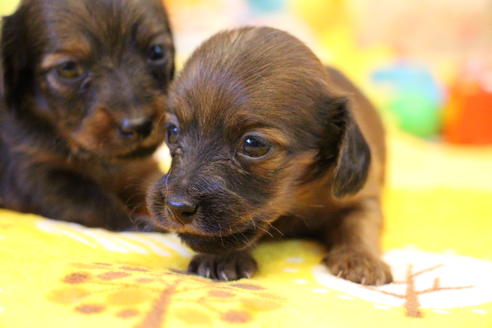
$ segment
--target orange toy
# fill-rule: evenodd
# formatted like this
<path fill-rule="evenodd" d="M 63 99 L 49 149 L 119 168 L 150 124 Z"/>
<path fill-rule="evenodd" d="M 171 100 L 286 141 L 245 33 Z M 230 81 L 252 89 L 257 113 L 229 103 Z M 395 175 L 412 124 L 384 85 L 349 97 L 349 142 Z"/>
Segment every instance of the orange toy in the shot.
<path fill-rule="evenodd" d="M 457 81 L 450 91 L 449 100 L 445 110 L 444 139 L 449 142 L 459 144 L 492 145 L 492 88 L 486 86 L 486 84 L 477 80 Z"/>

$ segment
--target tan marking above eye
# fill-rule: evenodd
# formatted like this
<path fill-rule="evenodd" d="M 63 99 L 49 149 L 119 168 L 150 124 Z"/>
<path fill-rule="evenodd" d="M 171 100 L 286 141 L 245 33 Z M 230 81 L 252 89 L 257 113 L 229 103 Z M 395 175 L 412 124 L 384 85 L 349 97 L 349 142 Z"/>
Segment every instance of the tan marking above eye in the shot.
<path fill-rule="evenodd" d="M 74 37 L 74 40 L 65 40 L 61 41 L 62 45 L 53 51 L 45 55 L 41 62 L 41 69 L 45 71 L 49 70 L 54 67 L 64 62 L 68 61 L 72 61 L 79 62 L 83 59 L 88 57 L 91 52 L 91 45 L 88 41 L 81 37 Z"/>
<path fill-rule="evenodd" d="M 55 54 L 50 54 L 44 57 L 41 63 L 41 68 L 43 71 L 47 71 L 65 62 L 70 61 L 78 62 L 78 60 L 72 56 L 70 56 L 65 53 L 53 53 Z"/>
<path fill-rule="evenodd" d="M 157 44 L 161 44 L 162 45 L 166 48 L 169 48 L 173 46 L 173 41 L 169 34 L 164 32 L 161 32 L 161 33 L 152 39 L 151 45 Z"/>
<path fill-rule="evenodd" d="M 164 121 L 168 124 L 173 124 L 179 127 L 180 125 L 180 123 L 176 115 L 172 113 L 168 112 L 167 111 L 164 115 Z"/>

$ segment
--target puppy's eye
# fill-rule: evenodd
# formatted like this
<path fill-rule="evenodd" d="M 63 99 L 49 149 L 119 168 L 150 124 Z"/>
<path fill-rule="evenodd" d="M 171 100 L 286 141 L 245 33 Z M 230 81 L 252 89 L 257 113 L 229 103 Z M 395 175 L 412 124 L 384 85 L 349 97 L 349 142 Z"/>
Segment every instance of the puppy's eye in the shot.
<path fill-rule="evenodd" d="M 157 63 L 157 64 L 161 63 L 165 60 L 166 54 L 165 49 L 163 45 L 154 45 L 150 47 L 150 48 L 148 56 L 149 61 L 153 63 Z"/>
<path fill-rule="evenodd" d="M 68 80 L 75 80 L 81 77 L 84 73 L 84 71 L 81 65 L 74 61 L 67 61 L 67 62 L 60 64 L 56 69 L 57 74 L 62 78 Z"/>
<path fill-rule="evenodd" d="M 172 124 L 170 124 L 167 129 L 167 141 L 169 145 L 173 145 L 177 143 L 179 135 L 180 130 L 179 129 L 176 125 Z"/>
<path fill-rule="evenodd" d="M 257 158 L 261 157 L 265 155 L 269 152 L 271 148 L 271 144 L 267 141 L 261 137 L 257 136 L 250 135 L 243 138 L 242 144 L 240 149 L 241 153 L 249 157 L 253 158 Z"/>

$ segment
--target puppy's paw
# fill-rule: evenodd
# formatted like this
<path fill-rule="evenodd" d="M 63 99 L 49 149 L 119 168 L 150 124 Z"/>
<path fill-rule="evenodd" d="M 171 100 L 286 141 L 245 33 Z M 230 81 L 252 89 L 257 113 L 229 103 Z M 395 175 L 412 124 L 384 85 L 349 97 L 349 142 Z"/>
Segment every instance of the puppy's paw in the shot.
<path fill-rule="evenodd" d="M 359 251 L 348 248 L 332 250 L 323 260 L 323 261 L 334 275 L 351 281 L 357 283 L 365 285 L 381 285 L 389 283 L 393 281 L 391 271 L 388 265 L 378 258 L 364 251 Z"/>
<path fill-rule="evenodd" d="M 244 278 L 251 278 L 258 268 L 257 264 L 253 257 L 248 253 L 244 252 L 232 252 L 227 254 L 219 255 L 199 254 L 194 257 L 188 267 L 188 273 L 195 274 L 203 277 L 221 281 L 229 281 L 238 280 Z"/>

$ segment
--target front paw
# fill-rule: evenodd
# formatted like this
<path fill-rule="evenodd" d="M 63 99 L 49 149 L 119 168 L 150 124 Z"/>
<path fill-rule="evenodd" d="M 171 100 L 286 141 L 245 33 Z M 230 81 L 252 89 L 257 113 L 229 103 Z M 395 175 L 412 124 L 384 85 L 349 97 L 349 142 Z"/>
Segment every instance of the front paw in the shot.
<path fill-rule="evenodd" d="M 253 257 L 248 253 L 244 252 L 232 252 L 227 254 L 219 255 L 199 254 L 194 257 L 188 267 L 188 273 L 195 274 L 203 277 L 221 281 L 232 281 L 244 278 L 251 278 L 258 268 L 257 264 Z"/>
<path fill-rule="evenodd" d="M 393 281 L 391 271 L 388 265 L 378 258 L 364 251 L 360 251 L 344 248 L 345 249 L 332 250 L 323 260 L 323 261 L 334 275 L 351 281 L 357 283 L 365 285 L 381 285 L 389 283 Z"/>

